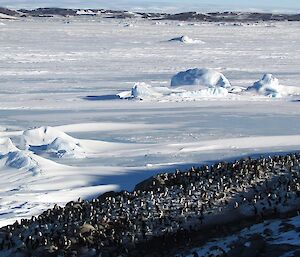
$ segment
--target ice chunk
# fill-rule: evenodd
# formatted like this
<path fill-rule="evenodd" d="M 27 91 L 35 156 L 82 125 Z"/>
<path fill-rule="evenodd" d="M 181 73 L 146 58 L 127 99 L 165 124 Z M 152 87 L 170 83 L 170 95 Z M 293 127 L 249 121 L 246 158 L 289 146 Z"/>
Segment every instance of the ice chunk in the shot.
<path fill-rule="evenodd" d="M 142 82 L 140 83 L 136 83 L 133 87 L 131 91 L 131 96 L 132 98 L 141 99 L 141 100 L 143 99 L 156 97 L 160 97 L 163 95 L 154 89 L 152 86 Z"/>
<path fill-rule="evenodd" d="M 200 69 L 196 68 L 194 69 L 190 69 L 186 71 L 179 72 L 179 73 L 172 77 L 171 82 L 171 86 L 174 87 L 188 85 L 196 85 L 210 87 L 218 87 L 229 88 L 232 86 L 231 85 L 227 78 L 221 73 L 211 69 Z"/>
<path fill-rule="evenodd" d="M 212 88 L 201 89 L 203 90 L 192 91 L 188 91 L 180 93 L 172 94 L 172 97 L 179 99 L 185 100 L 189 99 L 191 100 L 195 100 L 203 98 L 214 98 L 225 97 L 228 95 L 228 91 L 226 88 L 218 87 L 210 87 Z"/>
<path fill-rule="evenodd" d="M 256 82 L 251 86 L 247 88 L 247 91 L 254 91 L 262 95 L 272 97 L 280 97 L 283 95 L 284 95 L 288 94 L 287 90 L 286 92 L 283 86 L 279 84 L 279 80 L 276 78 L 271 74 L 265 74 L 262 79 Z"/>
<path fill-rule="evenodd" d="M 187 44 L 191 44 L 204 43 L 203 41 L 199 40 L 195 40 L 184 35 L 185 36 L 176 37 L 169 40 L 169 42 L 174 42 L 174 41 L 183 43 Z"/>

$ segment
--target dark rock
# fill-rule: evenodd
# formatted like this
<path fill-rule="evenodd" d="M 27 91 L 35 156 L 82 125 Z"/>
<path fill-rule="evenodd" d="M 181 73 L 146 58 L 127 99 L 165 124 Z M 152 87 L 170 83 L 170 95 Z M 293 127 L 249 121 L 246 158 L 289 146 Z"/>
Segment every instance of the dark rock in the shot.
<path fill-rule="evenodd" d="M 21 15 L 17 12 L 16 11 L 1 7 L 0 8 L 0 13 L 11 16 L 14 16 L 17 17 Z"/>
<path fill-rule="evenodd" d="M 40 8 L 32 10 L 27 10 L 23 9 L 19 10 L 20 12 L 25 13 L 31 16 L 38 16 L 45 17 L 43 16 L 51 17 L 52 15 L 67 16 L 77 16 L 77 10 L 73 9 L 55 8 Z"/>

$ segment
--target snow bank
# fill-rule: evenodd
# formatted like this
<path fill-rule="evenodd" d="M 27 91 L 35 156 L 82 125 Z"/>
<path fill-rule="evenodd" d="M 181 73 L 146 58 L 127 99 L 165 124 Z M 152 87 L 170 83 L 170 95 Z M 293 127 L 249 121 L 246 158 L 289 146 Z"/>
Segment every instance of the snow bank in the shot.
<path fill-rule="evenodd" d="M 14 152 L 10 152 L 3 156 L 1 159 L 5 161 L 5 166 L 8 167 L 17 169 L 22 170 L 31 171 L 36 174 L 37 173 L 41 170 L 40 169 L 38 163 L 29 155 L 31 154 L 25 151 L 12 151 Z"/>
<path fill-rule="evenodd" d="M 0 155 L 5 155 L 10 152 L 15 151 L 17 151 L 18 150 L 12 142 L 10 138 L 0 138 Z"/>
<path fill-rule="evenodd" d="M 85 157 L 85 151 L 81 146 L 79 140 L 72 137 L 63 132 L 60 131 L 52 127 L 40 127 L 40 128 L 28 130 L 23 132 L 23 138 L 27 146 L 29 146 L 29 149 L 37 151 L 44 151 L 50 153 L 50 154 L 60 158 L 63 157 L 68 157 L 81 158 Z"/>
<path fill-rule="evenodd" d="M 23 138 L 24 138 L 27 145 L 31 145 L 36 146 L 44 145 L 52 143 L 57 137 L 72 141 L 75 139 L 65 133 L 55 128 L 48 126 L 38 127 L 40 128 L 31 129 L 27 130 L 23 132 Z"/>
<path fill-rule="evenodd" d="M 179 42 L 187 44 L 191 44 L 204 43 L 204 42 L 200 40 L 196 40 L 192 39 L 187 36 L 183 35 L 185 36 L 182 36 L 170 39 L 169 42 Z"/>
<path fill-rule="evenodd" d="M 227 78 L 221 73 L 211 69 L 200 69 L 196 68 L 180 72 L 171 78 L 171 86 L 174 87 L 186 85 L 194 85 L 210 87 L 218 87 L 229 88 L 232 86 L 231 85 Z"/>
<path fill-rule="evenodd" d="M 13 168 L 21 170 L 31 171 L 35 173 L 39 172 L 40 170 L 37 162 L 31 157 L 32 153 L 26 151 L 22 151 L 17 148 L 12 142 L 10 138 L 0 138 L 0 165 L 9 168 Z"/>
<path fill-rule="evenodd" d="M 188 99 L 192 100 L 196 100 L 199 98 L 222 98 L 227 96 L 229 92 L 228 91 L 226 88 L 218 87 L 210 87 L 212 88 L 201 89 L 203 90 L 192 91 L 188 91 L 181 93 L 172 94 L 173 97 L 180 98 L 183 100 L 188 100 Z"/>
<path fill-rule="evenodd" d="M 61 138 L 57 137 L 53 142 L 48 145 L 47 146 L 47 151 L 55 155 L 60 158 L 63 157 L 85 158 L 85 152 L 83 148 L 81 147 L 79 141 L 78 143 Z"/>

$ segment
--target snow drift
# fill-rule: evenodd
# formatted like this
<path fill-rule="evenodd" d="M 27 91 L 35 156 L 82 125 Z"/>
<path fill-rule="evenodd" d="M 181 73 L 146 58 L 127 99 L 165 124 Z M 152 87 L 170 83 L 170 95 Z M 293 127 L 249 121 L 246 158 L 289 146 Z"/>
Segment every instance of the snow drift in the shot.
<path fill-rule="evenodd" d="M 17 151 L 18 150 L 12 142 L 10 138 L 0 138 L 0 155 L 5 155 L 10 152 L 15 151 Z"/>
<path fill-rule="evenodd" d="M 198 86 L 213 87 L 219 87 L 228 88 L 232 87 L 228 79 L 221 73 L 211 69 L 200 69 L 196 68 L 180 72 L 171 78 L 171 86 L 174 87 L 190 85 Z"/>
<path fill-rule="evenodd" d="M 218 87 L 210 87 L 212 88 L 201 89 L 203 90 L 191 91 L 187 91 L 180 93 L 172 94 L 173 97 L 179 101 L 180 99 L 183 100 L 191 100 L 189 101 L 196 100 L 206 98 L 220 98 L 225 97 L 228 95 L 228 91 L 226 88 Z"/>
<path fill-rule="evenodd" d="M 37 173 L 40 171 L 38 163 L 31 157 L 32 153 L 26 151 L 22 151 L 17 148 L 12 142 L 10 138 L 0 138 L 0 166 L 10 168 L 14 168 L 20 170 L 32 171 L 33 173 Z"/>
<path fill-rule="evenodd" d="M 12 151 L 14 152 L 10 152 L 3 156 L 2 155 L 1 161 L 4 161 L 6 167 L 14 168 L 20 170 L 24 170 L 34 172 L 32 173 L 36 174 L 40 172 L 40 169 L 37 161 L 36 161 L 30 156 L 31 154 L 30 152 L 22 151 Z"/>
<path fill-rule="evenodd" d="M 85 157 L 85 151 L 81 146 L 79 140 L 72 137 L 63 132 L 60 131 L 52 127 L 41 127 L 34 129 L 24 131 L 23 136 L 25 143 L 29 148 L 35 152 L 44 152 L 49 153 L 54 156 L 61 158 L 62 157 L 70 157 L 81 158 Z"/>

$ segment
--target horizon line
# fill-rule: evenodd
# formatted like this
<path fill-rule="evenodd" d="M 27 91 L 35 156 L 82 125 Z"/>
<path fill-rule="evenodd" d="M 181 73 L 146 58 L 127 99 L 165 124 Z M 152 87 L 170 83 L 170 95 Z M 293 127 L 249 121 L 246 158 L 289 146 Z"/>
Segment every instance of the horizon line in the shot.
<path fill-rule="evenodd" d="M 0 4 L 0 8 L 4 8 L 13 10 L 17 11 L 24 10 L 31 10 L 51 8 L 59 9 L 88 10 L 105 10 L 118 11 L 137 12 L 154 13 L 152 12 L 159 13 L 163 13 L 170 14 L 195 12 L 196 13 L 213 13 L 217 12 L 222 13 L 230 12 L 235 13 L 235 12 L 244 13 L 258 13 L 281 14 L 288 14 L 286 15 L 300 14 L 300 11 L 290 10 L 289 9 L 281 10 L 276 9 L 272 10 L 267 10 L 259 8 L 249 8 L 246 10 L 242 10 L 239 8 L 233 9 L 229 8 L 227 9 L 219 8 L 221 9 L 205 10 L 202 11 L 198 10 L 190 10 L 188 9 L 183 11 L 175 10 L 171 11 L 170 9 L 166 8 L 166 10 L 157 10 L 155 11 L 151 10 L 147 10 L 148 8 L 137 7 L 133 7 L 128 9 L 126 8 L 122 8 L 96 7 L 89 8 L 85 7 L 70 7 L 52 6 L 50 5 L 38 7 L 19 7 L 1 6 Z"/>

